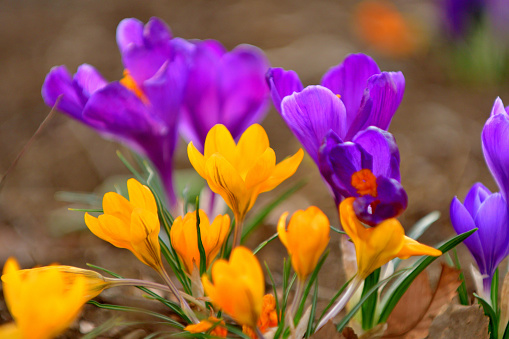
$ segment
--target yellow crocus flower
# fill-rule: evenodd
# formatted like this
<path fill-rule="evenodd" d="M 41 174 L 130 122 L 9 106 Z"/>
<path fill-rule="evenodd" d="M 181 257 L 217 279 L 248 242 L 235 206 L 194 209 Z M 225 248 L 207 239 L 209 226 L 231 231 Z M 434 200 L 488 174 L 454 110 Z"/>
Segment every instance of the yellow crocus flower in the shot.
<path fill-rule="evenodd" d="M 184 328 L 184 330 L 193 333 L 204 333 L 210 331 L 210 335 L 215 337 L 222 338 L 226 338 L 228 333 L 224 320 L 219 319 L 211 316 L 207 319 L 205 319 L 196 324 L 189 325 Z M 211 328 L 216 325 L 213 329 Z"/>
<path fill-rule="evenodd" d="M 354 211 L 353 204 L 356 198 L 347 198 L 340 204 L 339 208 L 341 223 L 344 229 L 355 245 L 359 279 L 365 279 L 371 272 L 397 257 L 405 260 L 411 256 L 427 255 L 434 256 L 439 256 L 443 253 L 436 249 L 420 243 L 406 236 L 403 228 L 398 220 L 394 218 L 386 220 L 374 227 L 367 227 L 362 224 L 357 217 Z"/>
<path fill-rule="evenodd" d="M 0 337 L 5 338 L 40 339 L 49 339 L 57 336 L 65 331 L 79 314 L 84 304 L 91 298 L 89 281 L 85 275 L 79 274 L 74 275 L 69 280 L 69 274 L 62 271 L 61 266 L 49 266 L 44 268 L 28 270 L 19 270 L 19 266 L 15 259 L 11 258 L 4 265 L 2 280 L 5 300 L 15 323 L 0 327 Z"/>
<path fill-rule="evenodd" d="M 229 261 L 222 259 L 218 260 L 213 264 L 211 273 L 213 284 L 205 274 L 202 278 L 203 287 L 206 293 L 214 304 L 232 317 L 237 323 L 255 328 L 261 313 L 262 309 L 265 285 L 262 269 L 257 259 L 250 250 L 241 246 L 239 246 L 233 249 Z"/>
<path fill-rule="evenodd" d="M 289 177 L 294 174 L 303 158 L 302 148 L 295 154 L 276 165 L 276 157 L 273 149 L 269 147 L 269 141 L 265 130 L 258 124 L 251 125 L 242 135 L 237 145 L 225 125 L 217 124 L 208 133 L 205 142 L 203 155 L 198 151 L 191 141 L 188 146 L 188 156 L 193 167 L 207 182 L 212 191 L 221 195 L 234 214 L 236 222 L 236 226 L 234 234 L 234 247 L 240 243 L 240 230 L 246 214 L 252 207 L 260 193 L 272 190 Z"/>
<path fill-rule="evenodd" d="M 103 208 L 104 214 L 96 218 L 87 213 L 85 215 L 85 221 L 90 231 L 100 238 L 109 242 L 116 247 L 128 249 L 142 262 L 160 272 L 162 267 L 159 239 L 160 224 L 158 218 L 156 201 L 152 193 L 148 187 L 143 185 L 133 178 L 127 181 L 129 200 L 114 192 L 106 193 L 103 198 Z"/>
<path fill-rule="evenodd" d="M 319 208 L 312 206 L 305 210 L 298 210 L 292 216 L 287 227 L 286 220 L 289 213 L 287 212 L 283 213 L 279 220 L 277 229 L 280 240 L 286 248 L 291 258 L 292 265 L 300 280 L 304 282 L 308 275 L 312 273 L 316 266 L 320 257 L 327 246 L 329 241 L 330 225 L 328 218 Z"/>
<path fill-rule="evenodd" d="M 171 244 L 182 260 L 189 274 L 191 274 L 194 266 L 200 267 L 200 255 L 198 247 L 197 226 L 196 211 L 185 214 L 183 218 L 180 216 L 174 220 L 170 232 Z M 227 215 L 218 215 L 211 224 L 204 210 L 199 210 L 200 230 L 201 240 L 206 254 L 207 268 L 219 252 L 229 231 L 230 223 L 230 217 Z"/>

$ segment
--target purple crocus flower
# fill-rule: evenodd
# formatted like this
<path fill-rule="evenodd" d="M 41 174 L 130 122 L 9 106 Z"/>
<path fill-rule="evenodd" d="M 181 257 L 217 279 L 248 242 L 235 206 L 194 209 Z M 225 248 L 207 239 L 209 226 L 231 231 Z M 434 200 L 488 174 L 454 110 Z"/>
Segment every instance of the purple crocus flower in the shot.
<path fill-rule="evenodd" d="M 310 86 L 303 90 L 303 85 L 294 71 L 286 71 L 280 68 L 270 69 L 267 75 L 267 80 L 269 84 L 274 105 L 292 131 L 297 137 L 311 157 L 317 162 L 317 152 L 327 132 L 331 129 L 344 141 L 349 141 L 360 131 L 370 126 L 376 126 L 386 131 L 394 114 L 402 100 L 405 84 L 404 75 L 400 72 L 381 72 L 374 60 L 365 54 L 351 54 L 342 63 L 330 69 L 323 77 L 320 86 Z"/>
<path fill-rule="evenodd" d="M 268 108 L 267 102 L 269 90 L 265 80 L 265 74 L 270 65 L 262 50 L 250 45 L 240 45 L 229 52 L 218 42 L 213 40 L 195 41 L 189 62 L 190 66 L 188 79 L 182 108 L 181 135 L 188 141 L 192 141 L 197 148 L 202 149 L 208 132 L 213 126 L 220 123 L 227 127 L 234 139 L 238 139 L 249 126 L 262 120 L 266 113 Z"/>
<path fill-rule="evenodd" d="M 477 228 L 479 229 L 465 240 L 464 243 L 472 254 L 476 262 L 480 272 L 484 276 L 483 283 L 484 291 L 478 291 L 484 293 L 484 295 L 490 295 L 491 285 L 493 275 L 499 264 L 509 253 L 509 218 L 507 204 L 501 193 L 491 193 L 485 186 L 480 183 L 475 183 L 468 193 L 463 204 L 455 197 L 452 201 L 450 208 L 450 216 L 453 227 L 458 234 Z"/>
<path fill-rule="evenodd" d="M 493 275 L 500 262 L 509 254 L 509 215 L 508 211 L 509 177 L 509 107 L 505 108 L 501 99 L 497 98 L 494 103 L 490 116 L 484 126 L 481 137 L 484 156 L 487 164 L 500 189 L 500 193 L 492 193 L 480 183 L 475 184 L 468 193 L 463 204 L 455 197 L 451 203 L 450 214 L 453 227 L 458 234 L 475 228 L 479 230 L 465 240 L 465 244 L 474 257 L 481 273 L 486 276 L 484 280 L 484 292 L 489 292 Z"/>
<path fill-rule="evenodd" d="M 349 142 L 343 142 L 334 131 L 329 131 L 319 151 L 319 168 L 322 175 L 329 185 L 335 197 L 336 204 L 340 203 L 345 197 L 356 197 L 354 204 L 354 209 L 358 217 L 367 224 L 374 226 L 386 219 L 399 216 L 407 207 L 407 195 L 400 183 L 400 173 L 399 168 L 400 160 L 398 148 L 392 135 L 388 132 L 373 126 L 360 132 Z"/>
<path fill-rule="evenodd" d="M 474 25 L 480 22 L 484 11 L 486 0 L 442 0 L 441 2 L 443 26 L 447 34 L 453 39 L 462 39 L 471 32 Z"/>
<path fill-rule="evenodd" d="M 183 98 L 187 74 L 185 61 L 189 43 L 181 39 L 172 39 L 170 30 L 160 19 L 152 18 L 146 25 L 135 19 L 125 19 L 119 25 L 117 31 L 117 39 L 126 71 L 123 79 L 109 83 L 91 66 L 85 64 L 79 67 L 73 77 L 64 66 L 54 67 L 46 77 L 42 90 L 42 95 L 46 104 L 50 106 L 55 105 L 58 97 L 62 96 L 57 108 L 70 116 L 94 129 L 104 136 L 124 143 L 149 158 L 157 169 L 164 185 L 171 205 L 176 202 L 172 180 L 173 156 L 177 139 L 177 125 L 180 106 Z"/>

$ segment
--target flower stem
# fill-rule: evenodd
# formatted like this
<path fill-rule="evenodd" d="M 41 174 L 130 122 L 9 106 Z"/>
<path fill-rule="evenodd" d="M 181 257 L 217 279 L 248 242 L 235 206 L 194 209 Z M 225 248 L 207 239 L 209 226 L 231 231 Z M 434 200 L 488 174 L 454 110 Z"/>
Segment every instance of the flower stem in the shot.
<path fill-rule="evenodd" d="M 298 302 L 301 297 L 303 291 L 302 288 L 304 284 L 304 280 L 303 282 L 300 278 L 297 281 L 297 283 L 294 297 L 288 313 L 290 321 L 294 321 L 293 320 L 297 306 L 300 303 Z"/>
<path fill-rule="evenodd" d="M 196 324 L 200 322 L 199 321 L 187 302 L 183 298 L 163 267 L 159 270 L 159 273 L 179 302 L 180 306 L 184 312 L 189 318 L 192 322 Z"/>
<path fill-rule="evenodd" d="M 262 333 L 258 327 L 255 328 L 256 335 L 257 335 L 259 339 L 265 339 L 264 335 Z"/>
<path fill-rule="evenodd" d="M 360 286 L 363 280 L 358 276 L 356 276 L 345 291 L 344 291 L 339 299 L 334 306 L 322 319 L 319 323 L 317 327 L 315 332 L 325 325 L 328 321 L 337 315 L 345 306 L 350 299 Z"/>
<path fill-rule="evenodd" d="M 241 241 L 242 230 L 244 219 L 244 217 L 243 216 L 235 215 L 235 224 L 233 241 L 232 245 L 232 249 L 240 245 Z"/>

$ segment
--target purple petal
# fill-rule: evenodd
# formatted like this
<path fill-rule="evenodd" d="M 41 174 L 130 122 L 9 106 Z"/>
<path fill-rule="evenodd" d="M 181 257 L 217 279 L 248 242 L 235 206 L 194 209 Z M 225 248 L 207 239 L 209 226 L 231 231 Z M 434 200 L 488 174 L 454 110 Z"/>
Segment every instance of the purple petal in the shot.
<path fill-rule="evenodd" d="M 108 82 L 104 79 L 100 73 L 93 67 L 87 64 L 82 64 L 84 65 L 79 66 L 76 73 L 73 78 L 73 80 L 77 93 L 82 97 L 82 102 L 86 103 L 90 97 L 93 93 L 107 85 Z"/>
<path fill-rule="evenodd" d="M 480 206 L 486 199 L 488 197 L 492 194 L 482 183 L 475 183 L 469 191 L 465 199 L 464 204 L 465 207 L 472 217 L 475 216 Z"/>
<path fill-rule="evenodd" d="M 490 114 L 490 118 L 491 117 L 498 114 L 508 114 L 505 109 L 502 100 L 501 101 L 500 97 L 497 97 L 492 108 L 492 110 Z"/>
<path fill-rule="evenodd" d="M 346 119 L 346 110 L 341 100 L 328 89 L 321 86 L 309 86 L 301 92 L 293 94 L 284 98 L 282 102 L 282 116 L 289 127 L 316 163 L 318 163 L 318 151 L 327 133 L 331 130 L 341 137 L 344 135 Z"/>
<path fill-rule="evenodd" d="M 140 20 L 133 18 L 128 18 L 122 20 L 117 27 L 116 38 L 118 47 L 121 52 L 125 51 L 128 48 L 132 45 L 136 45 L 141 46 L 143 43 L 143 30 L 144 24 Z"/>
<path fill-rule="evenodd" d="M 269 66 L 268 61 L 262 51 L 254 46 L 246 45 L 241 45 L 231 51 L 223 56 L 219 72 L 221 76 L 218 80 L 222 100 L 221 104 L 220 119 L 215 123 L 222 123 L 228 128 L 234 139 L 239 138 L 242 133 L 252 124 L 261 122 L 267 111 L 268 87 L 265 80 L 265 74 Z"/>
<path fill-rule="evenodd" d="M 405 85 L 405 80 L 402 72 L 381 72 L 383 73 L 371 76 L 368 80 L 368 85 L 363 97 L 359 111 L 349 128 L 346 139 L 348 140 L 354 136 L 358 131 L 365 129 L 370 126 L 375 126 L 387 130 L 394 114 L 402 101 Z"/>
<path fill-rule="evenodd" d="M 500 193 L 495 193 L 486 199 L 479 209 L 474 219 L 476 225 L 479 229 L 478 232 L 480 241 L 483 246 L 487 272 L 481 273 L 488 273 L 491 277 L 499 264 L 507 255 L 509 247 L 509 237 L 507 203 Z"/>
<path fill-rule="evenodd" d="M 355 199 L 353 206 L 357 216 L 365 223 L 371 226 L 376 226 L 386 219 L 398 217 L 407 207 L 408 201 L 407 194 L 399 182 L 393 179 L 392 179 L 381 176 L 377 178 L 377 196 L 366 195 Z"/>
<path fill-rule="evenodd" d="M 509 116 L 505 114 L 497 114 L 488 119 L 482 131 L 482 143 L 484 156 L 487 164 L 499 187 L 506 201 L 509 195 Z"/>
<path fill-rule="evenodd" d="M 303 90 L 303 86 L 296 72 L 292 70 L 286 71 L 281 68 L 270 68 L 267 73 L 266 78 L 269 87 L 271 92 L 271 96 L 275 107 L 281 115 L 281 103 L 284 98 L 294 93 L 295 92 L 299 92 Z"/>
<path fill-rule="evenodd" d="M 364 54 L 351 54 L 340 64 L 330 69 L 322 78 L 321 85 L 327 87 L 335 94 L 341 95 L 341 99 L 344 103 L 347 111 L 347 118 L 348 126 L 350 126 L 355 118 L 360 107 L 362 98 L 367 85 L 368 78 L 375 74 L 379 74 L 380 70 L 374 60 L 370 57 Z"/>
<path fill-rule="evenodd" d="M 74 88 L 71 75 L 64 66 L 59 66 L 52 68 L 46 77 L 42 89 L 42 94 L 44 101 L 48 106 L 53 107 L 55 104 L 59 96 L 62 95 L 57 108 L 63 112 L 78 120 L 82 120 L 81 116 L 84 104 Z"/>
<path fill-rule="evenodd" d="M 451 203 L 450 210 L 450 217 L 452 225 L 456 233 L 459 234 L 469 231 L 477 227 L 473 218 L 467 210 L 455 196 Z M 482 244 L 479 237 L 479 230 L 465 239 L 464 242 L 476 261 L 480 271 L 486 274 L 486 269 L 484 251 Z"/>
<path fill-rule="evenodd" d="M 400 168 L 399 170 L 400 160 L 399 151 L 394 138 L 391 133 L 372 126 L 365 130 L 360 132 L 354 137 L 352 141 L 362 146 L 363 149 L 373 156 L 373 165 L 372 172 L 377 177 L 382 176 L 395 179 L 399 182 L 400 180 Z"/>
<path fill-rule="evenodd" d="M 152 77 L 161 67 L 165 62 L 173 58 L 173 50 L 171 42 L 171 32 L 164 22 L 156 18 L 151 18 L 142 31 L 142 36 L 132 37 L 127 35 L 132 32 L 139 34 L 139 29 L 132 29 L 127 33 L 123 31 L 117 34 L 121 36 L 119 46 L 121 49 L 122 58 L 125 68 L 129 70 L 130 74 L 138 84 L 142 84 L 146 80 Z M 126 44 L 125 39 L 131 38 L 131 42 Z M 126 27 L 119 27 L 123 29 Z"/>

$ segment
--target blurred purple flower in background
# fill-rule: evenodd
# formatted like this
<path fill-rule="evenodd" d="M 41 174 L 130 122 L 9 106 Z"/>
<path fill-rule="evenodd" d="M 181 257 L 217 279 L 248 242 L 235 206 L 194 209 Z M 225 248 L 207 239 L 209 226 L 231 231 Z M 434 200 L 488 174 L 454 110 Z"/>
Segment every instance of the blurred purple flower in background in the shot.
<path fill-rule="evenodd" d="M 54 67 L 47 76 L 42 89 L 42 94 L 46 105 L 53 106 L 60 95 L 62 96 L 57 108 L 70 116 L 94 129 L 104 136 L 122 142 L 151 160 L 159 174 L 171 205 L 175 204 L 176 198 L 173 186 L 173 156 L 177 143 L 179 127 L 184 138 L 202 148 L 209 129 L 217 123 L 225 124 L 235 138 L 240 136 L 248 126 L 262 119 L 267 110 L 268 87 L 265 81 L 265 74 L 269 66 L 268 62 L 262 51 L 253 46 L 241 45 L 228 53 L 218 41 L 189 41 L 179 38 L 173 38 L 170 29 L 159 18 L 151 18 L 146 25 L 135 19 L 124 19 L 117 27 L 117 42 L 125 69 L 123 79 L 109 83 L 91 66 L 85 64 L 79 67 L 75 75 L 71 75 L 64 66 Z"/>
<path fill-rule="evenodd" d="M 442 18 L 444 29 L 449 36 L 454 39 L 461 39 L 471 32 L 475 25 L 479 24 L 481 20 L 486 1 L 484 0 L 441 0 L 442 16 L 444 17 Z"/>
<path fill-rule="evenodd" d="M 374 60 L 369 56 L 362 54 L 351 54 L 342 63 L 330 69 L 323 77 L 320 86 L 310 86 L 305 91 L 295 71 L 286 71 L 280 68 L 273 68 L 268 71 L 267 78 L 275 107 L 311 157 L 317 162 L 317 152 L 327 132 L 331 129 L 344 141 L 349 141 L 359 132 L 370 126 L 376 126 L 386 131 L 394 114 L 401 102 L 404 93 L 405 81 L 402 72 L 381 72 Z M 322 119 L 323 114 L 327 117 Z M 330 125 L 333 120 L 334 124 Z"/>
<path fill-rule="evenodd" d="M 265 74 L 269 66 L 268 60 L 260 49 L 250 45 L 241 45 L 228 52 L 219 42 L 211 40 L 195 42 L 189 64 L 188 80 L 182 109 L 181 134 L 188 142 L 192 141 L 197 148 L 202 151 L 207 133 L 215 124 L 222 124 L 226 126 L 236 141 L 249 126 L 262 120 L 268 109 L 268 96 L 269 90 L 265 80 Z"/>
<path fill-rule="evenodd" d="M 489 294 L 493 274 L 500 263 L 509 253 L 509 219 L 507 199 L 509 191 L 509 123 L 508 108 L 504 108 L 502 101 L 498 97 L 495 102 L 490 115 L 482 131 L 482 140 L 483 152 L 488 166 L 500 189 L 501 193 L 491 193 L 482 183 L 477 183 L 470 189 L 463 204 L 455 197 L 451 203 L 450 214 L 452 225 L 458 234 L 478 227 L 478 230 L 463 242 L 472 254 L 484 279 L 484 292 Z"/>

